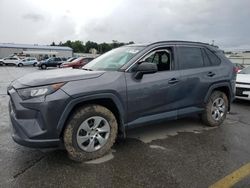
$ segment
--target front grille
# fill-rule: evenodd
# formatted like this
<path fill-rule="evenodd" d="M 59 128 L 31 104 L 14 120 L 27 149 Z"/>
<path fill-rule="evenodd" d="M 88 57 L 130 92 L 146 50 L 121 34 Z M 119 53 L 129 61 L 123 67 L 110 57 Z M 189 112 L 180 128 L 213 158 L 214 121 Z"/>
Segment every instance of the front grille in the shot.
<path fill-rule="evenodd" d="M 245 91 L 250 91 L 250 88 L 236 88 L 236 96 L 244 97 L 248 97 L 248 95 L 242 93 Z"/>

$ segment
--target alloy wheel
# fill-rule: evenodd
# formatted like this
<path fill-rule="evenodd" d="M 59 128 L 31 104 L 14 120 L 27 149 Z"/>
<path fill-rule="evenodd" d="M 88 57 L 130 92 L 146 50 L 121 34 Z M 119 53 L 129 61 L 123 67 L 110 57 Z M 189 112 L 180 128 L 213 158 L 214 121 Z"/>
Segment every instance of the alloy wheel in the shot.
<path fill-rule="evenodd" d="M 219 98 L 215 99 L 212 105 L 211 114 L 212 114 L 212 118 L 217 121 L 218 121 L 222 118 L 225 113 L 225 102 L 223 98 Z"/>
<path fill-rule="evenodd" d="M 110 135 L 110 126 L 108 122 L 105 118 L 98 116 L 93 116 L 87 119 L 79 126 L 76 137 L 77 137 L 77 143 L 80 148 L 81 149 L 87 152 L 91 152 L 96 151 L 103 147 L 107 142 Z"/>

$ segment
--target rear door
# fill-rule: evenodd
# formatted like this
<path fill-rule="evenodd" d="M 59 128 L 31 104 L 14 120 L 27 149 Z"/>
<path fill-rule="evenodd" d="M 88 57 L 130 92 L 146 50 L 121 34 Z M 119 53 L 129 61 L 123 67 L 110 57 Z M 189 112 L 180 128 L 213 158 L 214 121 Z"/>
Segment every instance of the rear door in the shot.
<path fill-rule="evenodd" d="M 183 115 L 194 112 L 201 111 L 204 103 L 204 99 L 211 84 L 217 79 L 218 71 L 216 66 L 212 66 L 208 57 L 205 52 L 206 48 L 194 46 L 177 46 L 178 59 L 178 63 L 181 75 L 180 84 L 183 90 L 183 94 L 185 95 L 178 105 L 178 116 Z"/>
<path fill-rule="evenodd" d="M 19 59 L 14 57 L 13 57 L 11 58 L 10 59 L 11 63 L 17 65 L 19 63 Z"/>

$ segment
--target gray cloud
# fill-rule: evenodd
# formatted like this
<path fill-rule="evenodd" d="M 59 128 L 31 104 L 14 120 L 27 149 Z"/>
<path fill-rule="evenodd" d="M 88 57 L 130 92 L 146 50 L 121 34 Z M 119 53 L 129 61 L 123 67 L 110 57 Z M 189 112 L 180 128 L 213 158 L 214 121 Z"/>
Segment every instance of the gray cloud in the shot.
<path fill-rule="evenodd" d="M 250 25 L 248 20 L 250 16 L 250 0 L 244 0 L 233 1 L 223 0 L 129 0 L 122 0 L 113 7 L 112 11 L 104 16 L 93 19 L 85 16 L 83 18 L 85 24 L 80 27 L 71 15 L 75 10 L 67 10 L 63 12 L 59 12 L 55 15 L 51 12 L 44 12 L 38 6 L 34 6 L 26 0 L 15 1 L 13 0 L 0 0 L 0 22 L 1 26 L 0 35 L 0 42 L 33 43 L 49 44 L 53 41 L 57 42 L 68 40 L 82 40 L 84 41 L 91 40 L 99 42 L 109 42 L 116 40 L 126 42 L 132 40 L 136 42 L 152 42 L 162 40 L 187 40 L 207 42 L 214 40 L 216 44 L 224 48 L 250 48 Z"/>
<path fill-rule="evenodd" d="M 178 1 L 168 0 L 170 1 L 156 0 L 152 1 L 148 0 L 136 0 L 134 1 L 125 1 L 108 17 L 103 19 L 93 20 L 86 26 L 82 29 L 84 33 L 87 33 L 87 38 L 95 39 L 99 41 L 116 39 L 123 41 L 134 40 L 138 42 L 147 42 L 172 39 L 201 41 L 210 43 L 213 39 L 218 44 L 226 48 L 229 47 L 233 47 L 250 46 L 250 38 L 248 37 L 250 30 L 250 24 L 248 24 L 250 15 L 249 6 L 250 8 L 250 1 L 247 0 L 233 1 L 222 0 L 218 1 L 213 0 L 209 1 L 192 0 L 182 1 Z"/>
<path fill-rule="evenodd" d="M 22 17 L 22 18 L 33 21 L 35 22 L 44 20 L 44 19 L 43 15 L 38 14 L 34 13 L 27 13 L 29 14 L 24 14 Z"/>

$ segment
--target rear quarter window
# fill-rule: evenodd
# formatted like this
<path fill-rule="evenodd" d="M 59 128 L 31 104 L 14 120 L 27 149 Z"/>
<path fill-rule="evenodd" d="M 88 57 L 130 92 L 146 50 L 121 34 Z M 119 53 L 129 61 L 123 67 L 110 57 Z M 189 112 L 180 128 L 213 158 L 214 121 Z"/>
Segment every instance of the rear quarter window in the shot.
<path fill-rule="evenodd" d="M 212 66 L 220 65 L 221 62 L 218 56 L 216 55 L 211 51 L 207 49 L 205 49 L 205 51 L 209 59 Z"/>

